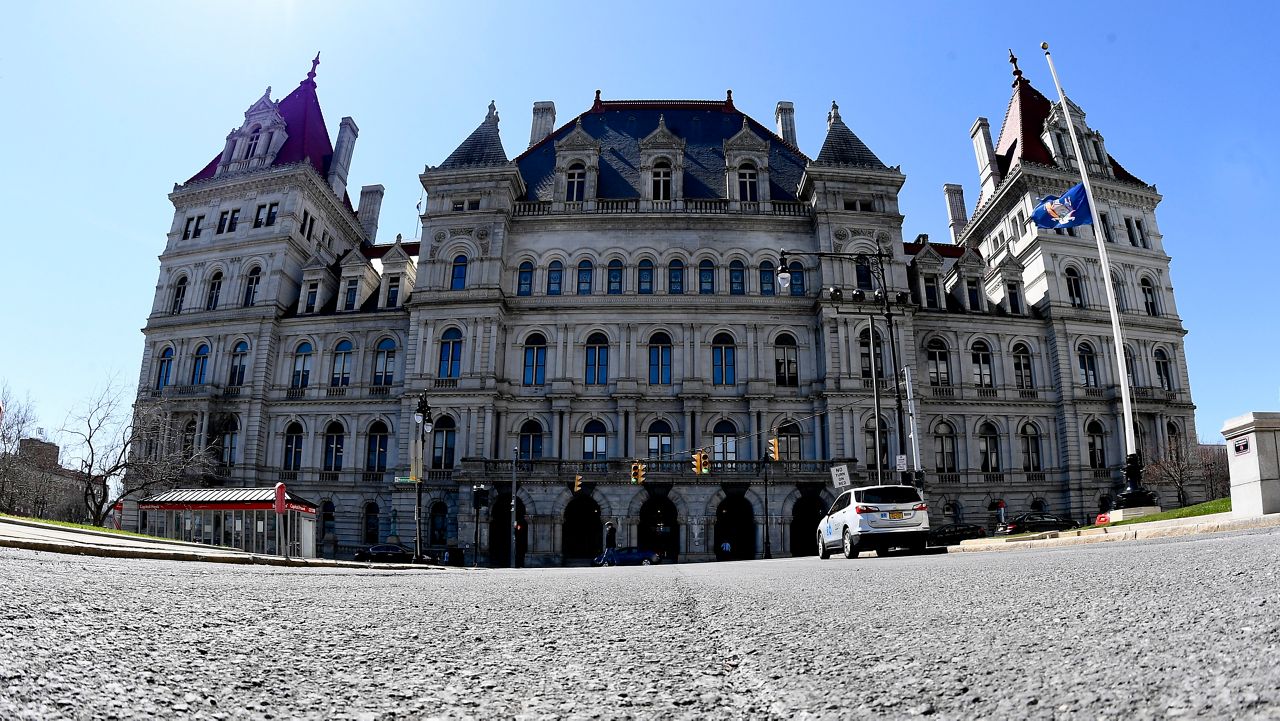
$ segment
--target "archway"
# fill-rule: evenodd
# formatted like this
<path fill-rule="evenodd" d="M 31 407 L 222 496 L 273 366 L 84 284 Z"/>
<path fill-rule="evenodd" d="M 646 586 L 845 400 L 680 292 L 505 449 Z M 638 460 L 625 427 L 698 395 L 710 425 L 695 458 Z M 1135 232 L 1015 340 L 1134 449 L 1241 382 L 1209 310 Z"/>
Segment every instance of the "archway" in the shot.
<path fill-rule="evenodd" d="M 791 554 L 793 557 L 817 555 L 818 551 L 816 537 L 818 527 L 825 515 L 825 506 L 820 495 L 803 495 L 795 501 L 792 512 L 790 543 Z"/>
<path fill-rule="evenodd" d="M 577 560 L 591 560 L 603 552 L 601 512 L 599 505 L 591 496 L 581 493 L 574 496 L 567 505 L 564 513 L 562 531 L 562 558 L 567 563 Z"/>
<path fill-rule="evenodd" d="M 510 492 L 498 494 L 490 508 L 489 539 L 489 566 L 497 568 L 510 567 L 511 497 Z M 516 519 L 518 524 L 516 540 L 516 566 L 523 566 L 528 544 L 528 524 L 523 500 L 517 499 Z"/>
<path fill-rule="evenodd" d="M 664 496 L 651 495 L 642 505 L 639 515 L 638 542 L 640 547 L 658 552 L 664 562 L 677 562 L 679 553 L 679 524 L 676 506 L 670 499 Z"/>
<path fill-rule="evenodd" d="M 741 492 L 725 497 L 718 506 L 714 531 L 717 560 L 735 560 L 754 559 L 756 554 L 756 527 L 753 507 Z M 730 545 L 727 553 L 723 550 L 725 542 Z"/>

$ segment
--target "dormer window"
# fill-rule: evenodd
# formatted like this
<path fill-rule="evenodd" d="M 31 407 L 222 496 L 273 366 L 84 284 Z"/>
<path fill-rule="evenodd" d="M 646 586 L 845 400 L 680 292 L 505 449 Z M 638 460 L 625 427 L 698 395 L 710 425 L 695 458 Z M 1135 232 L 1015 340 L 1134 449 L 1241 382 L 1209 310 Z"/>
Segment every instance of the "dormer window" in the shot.
<path fill-rule="evenodd" d="M 386 307 L 391 308 L 397 307 L 398 303 L 398 298 L 400 283 L 400 277 L 398 275 L 387 278 L 387 294 Z"/>
<path fill-rule="evenodd" d="M 982 292 L 980 286 L 979 281 L 975 279 L 968 279 L 966 282 L 968 304 L 970 312 L 979 312 L 983 310 L 982 299 Z"/>
<path fill-rule="evenodd" d="M 672 171 L 670 163 L 664 160 L 655 164 L 652 173 L 652 199 L 655 201 L 670 201 L 672 198 Z"/>
<path fill-rule="evenodd" d="M 584 200 L 586 184 L 586 173 L 585 166 L 581 163 L 575 163 L 569 167 L 566 176 L 566 202 L 580 202 Z"/>
<path fill-rule="evenodd" d="M 345 296 L 344 311 L 351 311 L 355 310 L 358 293 L 358 279 L 348 279 Z"/>
<path fill-rule="evenodd" d="M 755 166 L 749 163 L 740 167 L 738 171 L 738 178 L 739 200 L 745 202 L 758 202 L 759 193 L 758 188 L 758 175 Z"/>
<path fill-rule="evenodd" d="M 243 159 L 248 159 L 254 156 L 257 152 L 261 134 L 260 128 L 255 127 L 252 131 L 246 144 Z"/>
<path fill-rule="evenodd" d="M 1015 282 L 1011 282 L 1006 285 L 1006 290 L 1008 305 L 1008 310 L 1011 314 L 1020 315 L 1023 313 L 1023 306 L 1021 298 L 1019 284 Z"/>
<path fill-rule="evenodd" d="M 311 313 L 315 312 L 318 298 L 318 282 L 312 282 L 308 284 L 304 309 L 304 313 Z"/>
<path fill-rule="evenodd" d="M 938 277 L 934 275 L 929 275 L 924 277 L 924 284 L 925 306 L 927 308 L 936 309 L 940 307 L 940 297 Z"/>

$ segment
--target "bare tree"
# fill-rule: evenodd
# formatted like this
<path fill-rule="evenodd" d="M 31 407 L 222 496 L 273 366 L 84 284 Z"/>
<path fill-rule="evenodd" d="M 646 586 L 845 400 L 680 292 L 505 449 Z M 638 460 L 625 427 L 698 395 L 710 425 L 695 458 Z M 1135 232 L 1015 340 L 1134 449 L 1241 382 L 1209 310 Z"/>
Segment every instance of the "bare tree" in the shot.
<path fill-rule="evenodd" d="M 170 426 L 171 411 L 164 400 L 137 398 L 114 382 L 110 382 L 71 415 L 61 431 L 69 441 L 68 452 L 75 460 L 75 467 L 80 475 L 84 509 L 94 525 L 101 525 L 115 503 L 127 497 L 146 495 L 154 491 L 169 488 L 185 480 L 200 479 L 212 469 L 211 457 L 201 440 L 193 435 L 178 436 Z M 127 401 L 136 398 L 136 402 L 130 407 Z"/>
<path fill-rule="evenodd" d="M 0 405 L 3 415 L 0 419 L 0 512 L 27 515 L 26 509 L 32 489 L 29 469 L 19 456 L 19 444 L 22 439 L 31 436 L 35 420 L 34 408 L 29 398 L 19 400 L 7 382 L 0 386 Z"/>
<path fill-rule="evenodd" d="M 1170 437 L 1168 452 L 1161 457 L 1146 465 L 1143 470 L 1144 482 L 1154 487 L 1166 487 L 1175 491 L 1180 506 L 1189 505 L 1192 487 L 1200 484 L 1202 480 L 1202 471 L 1197 443 L 1186 437 Z"/>
<path fill-rule="evenodd" d="M 1229 465 L 1226 446 L 1221 444 L 1200 444 L 1196 449 L 1197 459 L 1206 490 L 1210 500 L 1226 497 L 1230 494 L 1230 482 Z"/>

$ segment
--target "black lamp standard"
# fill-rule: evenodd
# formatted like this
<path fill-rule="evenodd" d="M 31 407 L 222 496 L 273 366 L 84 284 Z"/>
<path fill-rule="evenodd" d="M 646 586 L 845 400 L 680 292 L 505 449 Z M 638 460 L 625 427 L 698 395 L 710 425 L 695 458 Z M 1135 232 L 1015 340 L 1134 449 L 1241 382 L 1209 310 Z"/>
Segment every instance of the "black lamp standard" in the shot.
<path fill-rule="evenodd" d="M 419 564 L 423 560 L 421 526 L 422 487 L 427 464 L 425 454 L 427 446 L 427 440 L 433 428 L 432 412 L 424 391 L 418 398 L 418 403 L 413 416 L 415 422 L 419 425 L 420 431 L 418 439 L 419 445 L 419 464 L 418 475 L 415 481 L 416 489 L 415 512 L 415 541 L 414 562 Z"/>

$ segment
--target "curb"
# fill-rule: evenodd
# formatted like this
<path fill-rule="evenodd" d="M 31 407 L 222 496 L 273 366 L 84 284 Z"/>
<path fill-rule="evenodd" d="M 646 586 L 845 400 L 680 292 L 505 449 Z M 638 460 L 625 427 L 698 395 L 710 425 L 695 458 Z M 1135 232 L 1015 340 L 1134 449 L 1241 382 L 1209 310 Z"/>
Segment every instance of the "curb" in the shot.
<path fill-rule="evenodd" d="M 0 524 L 7 523 L 26 527 L 58 531 L 98 537 L 118 539 L 126 539 L 137 542 L 170 545 L 188 546 L 193 548 L 224 548 L 229 551 L 239 552 L 238 549 L 184 541 L 131 533 L 125 534 L 102 530 L 95 530 L 83 528 L 76 528 L 4 515 L 0 515 Z"/>
<path fill-rule="evenodd" d="M 948 553 L 992 552 L 1064 547 L 1110 542 L 1129 541 L 1153 538 L 1165 538 L 1267 528 L 1280 527 L 1280 514 L 1270 514 L 1265 516 L 1198 523 L 1147 529 L 1143 529 L 1132 526 L 1121 526 L 1114 530 L 1104 529 L 1103 533 L 1084 536 L 1060 537 L 1057 532 L 1046 532 L 1033 538 L 999 543 L 983 543 L 948 547 Z"/>

